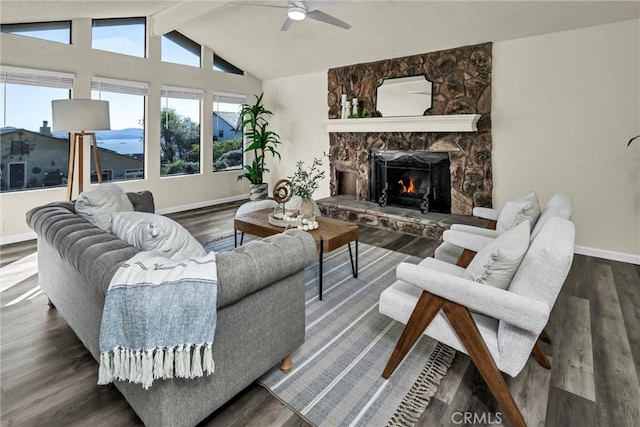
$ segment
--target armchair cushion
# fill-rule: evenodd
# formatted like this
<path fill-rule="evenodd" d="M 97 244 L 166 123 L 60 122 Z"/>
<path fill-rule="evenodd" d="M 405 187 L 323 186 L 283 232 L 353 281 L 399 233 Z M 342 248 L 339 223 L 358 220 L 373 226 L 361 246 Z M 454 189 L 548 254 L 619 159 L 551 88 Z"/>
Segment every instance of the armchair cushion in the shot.
<path fill-rule="evenodd" d="M 527 220 L 529 220 L 530 230 L 534 226 L 540 215 L 541 211 L 537 197 L 534 191 L 518 199 L 506 203 L 500 212 L 500 214 L 497 220 L 496 228 L 500 233 L 510 229 Z"/>
<path fill-rule="evenodd" d="M 505 232 L 495 239 L 489 242 L 479 249 L 476 255 L 470 263 L 464 273 L 463 278 L 502 289 L 507 289 L 525 254 L 529 246 L 530 229 L 528 222 L 524 222 Z"/>

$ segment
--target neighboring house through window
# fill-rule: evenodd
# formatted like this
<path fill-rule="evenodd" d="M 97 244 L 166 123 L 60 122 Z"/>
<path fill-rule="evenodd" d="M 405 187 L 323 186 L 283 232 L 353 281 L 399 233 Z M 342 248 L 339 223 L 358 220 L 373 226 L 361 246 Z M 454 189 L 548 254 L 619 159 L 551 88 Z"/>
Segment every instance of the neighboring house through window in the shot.
<path fill-rule="evenodd" d="M 241 126 L 241 120 L 240 113 L 242 109 L 242 104 L 246 103 L 246 96 L 237 94 L 225 93 L 214 93 L 213 104 L 213 171 L 219 171 L 237 169 L 242 168 L 244 158 L 243 147 L 243 132 Z"/>
<path fill-rule="evenodd" d="M 161 122 L 161 138 L 160 142 L 161 148 L 161 176 L 200 173 L 200 147 L 201 137 L 200 130 L 201 102 L 203 98 L 203 90 L 163 86 L 161 90 L 162 99 Z"/>
<path fill-rule="evenodd" d="M 145 142 L 144 124 L 145 120 L 145 100 L 148 93 L 148 83 L 119 80 L 93 76 L 92 81 L 92 98 L 109 101 L 111 130 L 95 132 L 98 145 L 103 181 L 117 181 L 144 178 Z M 96 182 L 97 178 L 93 156 L 91 156 L 91 181 Z"/>
<path fill-rule="evenodd" d="M 69 99 L 74 78 L 74 74 L 0 66 L 0 87 L 2 127 L 0 131 L 0 168 L 2 175 L 0 186 L 2 192 L 27 190 L 46 187 L 66 185 L 68 166 L 69 138 L 68 133 L 51 133 L 52 110 L 51 101 L 57 99 Z"/>

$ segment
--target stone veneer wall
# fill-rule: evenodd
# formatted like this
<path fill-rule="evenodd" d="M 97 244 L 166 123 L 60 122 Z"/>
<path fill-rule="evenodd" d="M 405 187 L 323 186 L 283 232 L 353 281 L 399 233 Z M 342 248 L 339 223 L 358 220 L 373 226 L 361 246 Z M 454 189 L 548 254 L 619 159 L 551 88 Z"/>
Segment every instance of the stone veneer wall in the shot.
<path fill-rule="evenodd" d="M 420 150 L 448 152 L 451 162 L 452 214 L 471 215 L 474 206 L 490 207 L 492 202 L 491 140 L 491 93 L 492 43 L 480 44 L 424 54 L 335 68 L 328 71 L 328 119 L 339 119 L 341 111 L 341 94 L 346 93 L 349 99 L 358 98 L 360 110 L 365 107 L 375 111 L 376 101 L 376 90 L 386 78 L 391 78 L 424 75 L 433 83 L 432 107 L 424 114 L 437 115 L 460 114 L 481 114 L 477 132 L 434 133 L 410 132 L 354 133 L 348 132 L 330 133 L 330 190 L 332 196 L 337 195 L 336 171 L 352 172 L 358 174 L 357 200 L 369 201 L 369 154 L 371 149 L 406 150 Z"/>

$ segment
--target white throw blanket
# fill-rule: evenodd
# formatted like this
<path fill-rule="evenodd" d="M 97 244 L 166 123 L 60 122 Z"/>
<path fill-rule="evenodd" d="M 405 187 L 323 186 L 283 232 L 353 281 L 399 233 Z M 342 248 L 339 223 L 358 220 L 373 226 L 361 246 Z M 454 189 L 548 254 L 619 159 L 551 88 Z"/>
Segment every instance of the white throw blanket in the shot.
<path fill-rule="evenodd" d="M 121 266 L 112 279 L 107 292 L 100 333 L 100 363 L 98 384 L 107 384 L 115 380 L 127 380 L 134 383 L 139 383 L 147 390 L 152 384 L 154 379 L 183 378 L 194 378 L 213 373 L 214 367 L 212 348 L 216 323 L 217 277 L 215 252 L 199 258 L 179 262 L 170 260 L 153 252 L 140 252 Z"/>

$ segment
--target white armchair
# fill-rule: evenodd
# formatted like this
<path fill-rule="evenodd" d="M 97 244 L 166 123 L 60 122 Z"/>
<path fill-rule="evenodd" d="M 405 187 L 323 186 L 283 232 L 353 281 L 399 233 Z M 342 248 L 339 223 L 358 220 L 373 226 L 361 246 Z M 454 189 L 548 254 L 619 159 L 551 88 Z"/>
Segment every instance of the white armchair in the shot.
<path fill-rule="evenodd" d="M 555 216 L 547 221 L 529 246 L 506 290 L 466 279 L 466 269 L 431 258 L 425 259 L 418 265 L 402 263 L 397 268 L 397 281 L 380 295 L 380 312 L 406 325 L 383 373 L 383 378 L 388 378 L 423 333 L 469 355 L 513 426 L 522 426 L 526 424 L 499 370 L 513 377 L 520 373 L 532 352 L 541 351 L 537 342 L 572 264 L 574 248 L 575 232 L 573 222 Z"/>
<path fill-rule="evenodd" d="M 457 243 L 452 242 L 452 232 L 468 233 L 470 240 L 474 238 L 471 234 L 491 238 L 495 238 L 504 232 L 504 228 L 493 229 L 477 227 L 461 224 L 455 224 L 443 234 L 443 242 L 435 251 L 434 257 L 440 260 L 465 267 L 472 258 L 477 249 L 468 248 L 460 237 L 465 235 L 456 234 Z M 535 238 L 542 228 L 551 217 L 559 217 L 570 220 L 572 216 L 572 202 L 570 197 L 560 193 L 556 193 L 549 200 L 539 215 L 529 217 L 532 229 L 531 239 Z M 512 216 L 513 211 L 509 212 L 487 208 L 474 208 L 473 212 L 475 216 L 491 220 L 495 217 L 497 221 L 501 214 L 505 216 Z M 517 199 L 512 202 L 527 200 L 534 201 L 535 193 L 531 192 L 523 198 Z M 513 221 L 506 219 L 502 222 L 516 225 Z M 496 227 L 498 222 L 493 222 Z"/>

